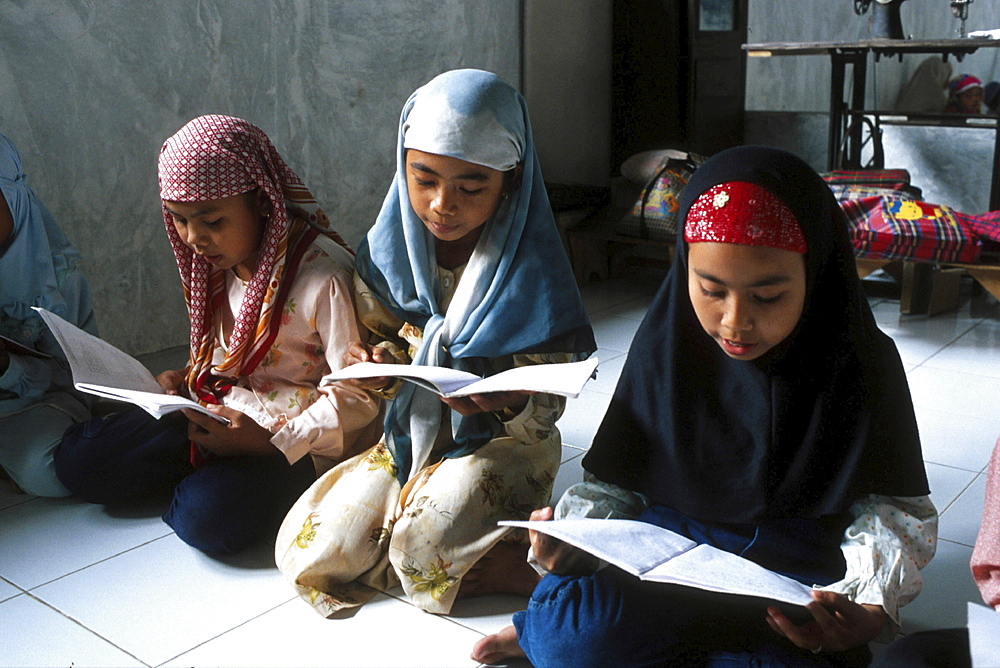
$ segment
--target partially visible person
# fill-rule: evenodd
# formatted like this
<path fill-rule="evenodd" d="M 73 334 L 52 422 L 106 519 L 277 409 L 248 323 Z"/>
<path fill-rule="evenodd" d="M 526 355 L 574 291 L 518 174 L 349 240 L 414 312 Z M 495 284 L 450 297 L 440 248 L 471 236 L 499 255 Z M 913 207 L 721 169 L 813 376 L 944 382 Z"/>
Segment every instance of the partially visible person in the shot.
<path fill-rule="evenodd" d="M 970 668 L 971 662 L 968 628 L 948 628 L 914 633 L 901 638 L 886 648 L 872 664 L 873 668 Z M 972 576 L 986 605 L 1000 612 L 1000 439 L 995 444 L 987 471 L 987 482 L 981 524 L 970 563 Z"/>
<path fill-rule="evenodd" d="M 156 378 L 166 393 L 187 395 L 227 420 L 225 424 L 202 413 L 188 410 L 156 420 L 137 408 L 98 418 L 68 430 L 56 454 L 56 471 L 66 487 L 87 501 L 104 504 L 119 504 L 153 496 L 173 500 L 163 518 L 183 541 L 210 554 L 234 553 L 273 535 L 291 504 L 320 474 L 378 440 L 378 401 L 365 390 L 327 381 L 326 375 L 342 366 L 349 342 L 362 340 L 352 297 L 353 257 L 318 204 L 260 128 L 241 119 L 211 114 L 193 119 L 163 144 L 159 157 L 159 180 L 163 221 L 178 267 L 190 318 L 190 354 L 187 368 L 163 372 Z"/>
<path fill-rule="evenodd" d="M 1000 108 L 1000 82 L 994 81 L 989 81 L 984 87 L 984 102 L 991 113 L 997 113 Z"/>
<path fill-rule="evenodd" d="M 44 323 L 32 307 L 43 307 L 96 336 L 97 328 L 88 282 L 78 267 L 79 254 L 62 233 L 53 217 L 28 184 L 19 153 L 10 139 L 0 133 L 0 310 L 0 335 L 24 347 L 19 349 L 0 340 L 0 465 L 13 482 L 23 491 L 37 496 L 60 497 L 71 494 L 57 479 L 53 463 L 53 453 L 67 428 L 90 417 L 92 398 L 73 389 L 72 379 L 64 354 Z M 25 352 L 25 348 L 43 355 L 39 356 Z"/>
<path fill-rule="evenodd" d="M 956 77 L 949 82 L 950 98 L 945 108 L 945 112 L 955 112 L 970 115 L 983 114 L 984 90 L 981 80 L 969 74 L 963 74 Z"/>
<path fill-rule="evenodd" d="M 894 110 L 898 111 L 921 112 L 938 112 L 948 104 L 949 90 L 948 85 L 952 70 L 952 65 L 939 56 L 935 55 L 927 57 L 923 60 L 900 91 L 895 102 Z"/>

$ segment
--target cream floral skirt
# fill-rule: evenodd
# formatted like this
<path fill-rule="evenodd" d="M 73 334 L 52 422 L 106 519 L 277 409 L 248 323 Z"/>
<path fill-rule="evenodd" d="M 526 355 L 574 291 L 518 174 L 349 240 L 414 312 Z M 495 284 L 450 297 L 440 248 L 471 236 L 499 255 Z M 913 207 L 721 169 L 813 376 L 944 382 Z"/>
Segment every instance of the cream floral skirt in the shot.
<path fill-rule="evenodd" d="M 284 576 L 315 609 L 326 617 L 346 608 L 362 605 L 379 590 L 386 591 L 400 584 L 414 605 L 433 613 L 448 614 L 459 590 L 462 578 L 475 563 L 500 540 L 527 541 L 524 531 L 496 526 L 499 520 L 526 519 L 532 510 L 548 504 L 561 453 L 559 431 L 553 428 L 546 439 L 527 444 L 510 437 L 498 437 L 468 456 L 437 461 L 400 487 L 393 458 L 383 443 L 338 465 L 318 479 L 288 512 L 277 537 L 274 559 Z"/>

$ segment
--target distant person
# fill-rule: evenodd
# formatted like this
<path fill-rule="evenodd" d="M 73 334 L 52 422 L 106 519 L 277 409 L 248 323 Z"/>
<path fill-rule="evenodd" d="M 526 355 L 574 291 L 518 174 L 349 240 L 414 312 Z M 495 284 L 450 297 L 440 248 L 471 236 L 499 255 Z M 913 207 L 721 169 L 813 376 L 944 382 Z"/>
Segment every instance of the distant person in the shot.
<path fill-rule="evenodd" d="M 1000 109 L 1000 82 L 992 81 L 985 85 L 984 90 L 984 101 L 990 112 L 995 113 Z"/>
<path fill-rule="evenodd" d="M 23 347 L 17 348 L 0 340 L 0 466 L 22 491 L 38 496 L 59 497 L 71 494 L 57 479 L 53 463 L 53 453 L 67 428 L 90 417 L 91 397 L 74 390 L 70 371 L 61 348 L 39 316 L 31 307 L 42 307 L 92 334 L 98 334 L 88 282 L 77 266 L 80 255 L 62 233 L 53 217 L 28 184 L 17 148 L 8 138 L 0 134 L 0 315 L 0 335 Z M 40 352 L 42 357 L 28 353 L 24 349 Z"/>
<path fill-rule="evenodd" d="M 952 66 L 947 62 L 942 60 L 940 56 L 929 56 L 922 61 L 898 95 L 894 107 L 895 111 L 918 112 L 938 112 L 948 103 L 948 82 L 952 72 Z"/>
<path fill-rule="evenodd" d="M 948 112 L 975 115 L 983 113 L 984 93 L 984 88 L 980 79 L 968 74 L 963 74 L 949 81 L 950 99 L 944 111 Z"/>

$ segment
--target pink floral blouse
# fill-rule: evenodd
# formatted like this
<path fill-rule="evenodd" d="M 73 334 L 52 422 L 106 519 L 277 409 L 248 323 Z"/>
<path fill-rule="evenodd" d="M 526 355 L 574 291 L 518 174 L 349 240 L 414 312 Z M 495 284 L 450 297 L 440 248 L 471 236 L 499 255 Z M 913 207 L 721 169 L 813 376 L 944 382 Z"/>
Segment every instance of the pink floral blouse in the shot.
<path fill-rule="evenodd" d="M 343 367 L 343 357 L 350 340 L 361 340 L 353 299 L 353 257 L 339 246 L 320 237 L 307 252 L 286 301 L 277 338 L 265 358 L 249 376 L 241 379 L 225 398 L 225 405 L 246 414 L 273 433 L 271 441 L 293 463 L 308 454 L 312 456 L 318 476 L 337 463 L 374 445 L 381 435 L 378 401 L 363 390 L 324 380 L 329 371 Z M 227 275 L 228 311 L 222 314 L 218 341 L 229 341 L 226 333 L 242 300 L 247 285 L 229 271 Z M 214 354 L 220 362 L 226 352 L 221 343 Z"/>

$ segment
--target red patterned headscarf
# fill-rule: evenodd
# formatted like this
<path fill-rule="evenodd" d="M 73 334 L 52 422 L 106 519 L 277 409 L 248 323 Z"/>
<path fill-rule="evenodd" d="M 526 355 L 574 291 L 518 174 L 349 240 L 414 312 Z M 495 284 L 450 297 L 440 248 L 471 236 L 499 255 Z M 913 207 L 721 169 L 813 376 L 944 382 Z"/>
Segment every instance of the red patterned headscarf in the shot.
<path fill-rule="evenodd" d="M 798 220 L 786 204 L 762 186 L 750 182 L 735 181 L 715 185 L 708 189 L 693 202 L 688 211 L 684 229 L 685 242 L 719 242 L 776 248 L 804 254 L 807 250 L 806 241 Z"/>
<path fill-rule="evenodd" d="M 181 240 L 164 205 L 163 212 L 165 225 L 178 266 L 191 323 L 190 338 L 191 366 L 186 380 L 192 395 L 205 403 L 217 403 L 239 377 L 251 373 L 267 353 L 277 333 L 284 302 L 304 252 L 321 232 L 350 250 L 345 242 L 330 228 L 329 220 L 297 175 L 285 163 L 263 131 L 243 119 L 211 114 L 193 119 L 162 145 L 158 168 L 161 200 L 187 202 L 218 200 L 260 188 L 270 202 L 271 215 L 261 223 L 265 226 L 258 254 L 258 263 L 234 322 L 228 353 L 222 363 L 211 365 L 216 344 L 212 320 L 226 297 L 224 271 L 209 264 Z"/>

